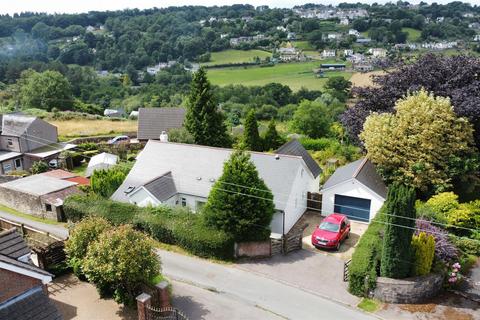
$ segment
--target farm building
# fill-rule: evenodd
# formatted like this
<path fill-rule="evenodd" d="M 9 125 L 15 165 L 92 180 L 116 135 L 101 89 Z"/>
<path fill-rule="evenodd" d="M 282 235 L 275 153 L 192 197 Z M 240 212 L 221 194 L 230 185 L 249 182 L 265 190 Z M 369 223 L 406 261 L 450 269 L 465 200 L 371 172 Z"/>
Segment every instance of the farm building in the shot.
<path fill-rule="evenodd" d="M 341 213 L 347 215 L 349 219 L 367 222 L 374 218 L 386 199 L 387 193 L 387 189 L 381 178 L 376 171 L 374 166 L 367 158 L 363 158 L 338 168 L 326 182 L 321 190 L 322 196 L 322 215 L 328 215 L 332 213 Z"/>
<path fill-rule="evenodd" d="M 321 70 L 343 70 L 347 67 L 346 66 L 345 64 L 321 64 Z"/>

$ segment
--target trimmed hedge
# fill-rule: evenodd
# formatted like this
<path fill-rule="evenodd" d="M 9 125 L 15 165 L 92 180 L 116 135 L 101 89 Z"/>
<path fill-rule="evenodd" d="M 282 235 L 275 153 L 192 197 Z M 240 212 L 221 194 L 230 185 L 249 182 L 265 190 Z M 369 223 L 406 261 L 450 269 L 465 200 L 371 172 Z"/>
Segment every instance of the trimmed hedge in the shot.
<path fill-rule="evenodd" d="M 205 257 L 213 257 L 221 259 L 232 259 L 234 252 L 234 239 L 226 233 L 212 228 L 205 225 L 202 215 L 195 214 L 184 208 L 162 206 L 154 208 L 141 208 L 131 204 L 112 201 L 97 196 L 73 195 L 66 199 L 64 206 L 65 215 L 70 220 L 77 221 L 87 216 L 99 216 L 103 217 L 115 225 L 132 223 L 136 228 L 144 231 L 160 242 L 177 245 L 198 256 Z"/>
<path fill-rule="evenodd" d="M 380 264 L 383 242 L 382 238 L 385 225 L 383 222 L 385 219 L 383 212 L 384 212 L 384 207 L 382 207 L 370 224 L 360 240 L 353 254 L 351 263 L 349 267 L 349 291 L 353 294 L 359 296 L 367 296 L 369 291 L 373 290 L 375 288 L 377 276 Z"/>

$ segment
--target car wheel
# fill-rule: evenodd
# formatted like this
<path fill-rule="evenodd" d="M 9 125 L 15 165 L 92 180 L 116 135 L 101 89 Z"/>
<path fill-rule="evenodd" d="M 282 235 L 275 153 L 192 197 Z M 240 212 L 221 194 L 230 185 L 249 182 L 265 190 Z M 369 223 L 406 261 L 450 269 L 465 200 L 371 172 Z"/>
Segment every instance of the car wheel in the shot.
<path fill-rule="evenodd" d="M 340 249 L 341 244 L 340 241 L 339 241 L 336 246 L 335 249 L 337 251 L 341 250 Z"/>

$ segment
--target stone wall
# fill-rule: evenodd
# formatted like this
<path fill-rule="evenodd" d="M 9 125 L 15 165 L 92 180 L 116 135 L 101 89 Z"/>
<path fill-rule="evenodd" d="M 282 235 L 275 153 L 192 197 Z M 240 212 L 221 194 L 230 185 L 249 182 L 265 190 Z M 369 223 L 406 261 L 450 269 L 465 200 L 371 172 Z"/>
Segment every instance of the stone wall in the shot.
<path fill-rule="evenodd" d="M 395 279 L 380 277 L 377 278 L 376 287 L 374 291 L 374 297 L 381 301 L 389 303 L 417 303 L 437 295 L 442 288 L 443 280 L 443 275 L 437 274 L 431 274 L 423 276 L 401 279 Z"/>
<path fill-rule="evenodd" d="M 0 204 L 1 204 L 21 212 L 41 217 L 46 217 L 57 220 L 56 214 L 51 216 L 46 216 L 40 197 L 33 195 L 21 192 L 0 186 Z"/>
<path fill-rule="evenodd" d="M 241 257 L 258 258 L 263 257 L 267 257 L 271 256 L 271 244 L 270 240 L 266 240 L 268 241 L 249 242 L 235 243 L 235 257 L 237 258 Z"/>

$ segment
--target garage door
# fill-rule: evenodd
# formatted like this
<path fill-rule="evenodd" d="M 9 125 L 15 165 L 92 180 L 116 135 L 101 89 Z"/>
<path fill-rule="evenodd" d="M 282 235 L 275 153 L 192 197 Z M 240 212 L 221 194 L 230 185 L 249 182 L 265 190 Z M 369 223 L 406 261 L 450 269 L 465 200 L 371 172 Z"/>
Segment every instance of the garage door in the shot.
<path fill-rule="evenodd" d="M 351 197 L 338 195 L 336 193 L 334 203 L 334 213 L 341 213 L 347 215 L 349 219 L 362 221 L 369 222 L 371 200 L 362 198 Z"/>

